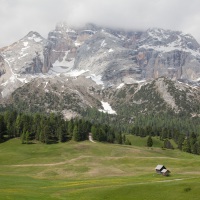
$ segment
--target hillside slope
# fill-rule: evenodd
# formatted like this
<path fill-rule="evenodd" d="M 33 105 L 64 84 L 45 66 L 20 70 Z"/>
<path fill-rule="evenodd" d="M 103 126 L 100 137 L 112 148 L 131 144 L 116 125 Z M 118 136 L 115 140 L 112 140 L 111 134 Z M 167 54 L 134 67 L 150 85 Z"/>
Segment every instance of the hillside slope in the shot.
<path fill-rule="evenodd" d="M 133 117 L 137 116 L 139 114 L 148 114 L 152 113 L 157 114 L 162 113 L 166 113 L 191 117 L 200 117 L 200 91 L 198 87 L 194 87 L 162 77 L 152 81 L 134 84 L 124 84 L 117 88 L 113 87 L 102 89 L 100 85 L 98 85 L 91 79 L 83 76 L 71 77 L 60 76 L 53 79 L 49 78 L 40 78 L 33 81 L 16 90 L 11 96 L 3 102 L 3 106 L 11 106 L 20 111 L 37 112 L 60 112 L 64 114 L 66 118 L 82 114 L 82 112 L 89 108 L 99 110 L 104 110 L 109 113 L 108 108 L 104 108 L 105 104 L 111 109 L 116 112 L 116 117 L 129 121 Z"/>
<path fill-rule="evenodd" d="M 0 198 L 22 199 L 26 198 L 31 199 L 61 199 L 65 198 L 76 199 L 102 199 L 106 196 L 110 199 L 147 199 L 145 198 L 157 200 L 161 197 L 167 200 L 172 198 L 185 200 L 189 198 L 198 199 L 199 195 L 199 189 L 198 185 L 199 179 L 199 167 L 200 161 L 199 156 L 189 154 L 174 150 L 163 150 L 159 148 L 150 149 L 131 146 L 115 145 L 88 142 L 61 144 L 49 145 L 37 144 L 37 148 L 33 145 L 22 145 L 18 139 L 13 139 L 5 143 L 1 144 L 0 152 L 1 180 L 0 185 L 1 189 Z M 171 172 L 171 177 L 165 177 L 155 174 L 155 168 L 157 164 L 164 164 Z M 164 193 L 158 188 L 165 188 Z"/>

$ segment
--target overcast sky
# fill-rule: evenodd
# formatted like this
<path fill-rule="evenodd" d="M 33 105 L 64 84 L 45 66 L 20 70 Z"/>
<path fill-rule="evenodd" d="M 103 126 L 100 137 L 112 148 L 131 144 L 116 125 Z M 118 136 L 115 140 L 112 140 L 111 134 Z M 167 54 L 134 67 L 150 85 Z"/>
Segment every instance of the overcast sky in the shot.
<path fill-rule="evenodd" d="M 89 22 L 95 23 L 101 25 L 137 30 L 139 29 L 146 30 L 146 29 L 156 27 L 175 30 L 179 30 L 191 34 L 200 42 L 200 0 L 0 0 L 0 47 L 11 44 L 11 43 L 16 41 L 25 36 L 31 30 L 39 32 L 43 37 L 47 37 L 48 32 L 54 29 L 56 22 L 65 21 L 69 24 L 79 25 Z"/>

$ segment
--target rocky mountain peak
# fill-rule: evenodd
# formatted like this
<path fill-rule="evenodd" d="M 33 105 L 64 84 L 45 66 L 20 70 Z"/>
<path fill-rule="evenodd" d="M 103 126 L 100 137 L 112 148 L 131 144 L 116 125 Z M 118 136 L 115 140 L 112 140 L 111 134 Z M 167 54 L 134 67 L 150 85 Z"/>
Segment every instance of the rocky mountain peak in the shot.
<path fill-rule="evenodd" d="M 23 41 L 25 40 L 39 43 L 40 42 L 44 42 L 45 39 L 37 32 L 33 31 L 30 31 L 25 37 L 20 40 Z"/>
<path fill-rule="evenodd" d="M 177 31 L 166 30 L 158 28 L 153 28 L 143 32 L 139 31 L 128 31 L 119 29 L 107 28 L 91 24 L 87 24 L 82 27 L 73 27 L 64 22 L 57 24 L 54 30 L 50 31 L 46 40 L 39 33 L 32 31 L 19 41 L 8 47 L 1 49 L 1 54 L 0 65 L 2 69 L 0 71 L 3 83 L 1 84 L 10 85 L 5 82 L 9 79 L 11 84 L 14 78 L 24 75 L 37 74 L 45 73 L 45 76 L 63 74 L 67 76 L 70 72 L 79 71 L 75 74 L 85 73 L 85 76 L 91 78 L 96 81 L 101 83 L 104 87 L 112 85 L 118 85 L 122 83 L 136 83 L 140 81 L 151 80 L 163 76 L 175 80 L 184 80 L 184 82 L 191 83 L 199 79 L 200 75 L 200 54 L 199 50 L 200 46 L 196 40 L 190 35 Z M 8 74 L 6 78 L 3 74 Z"/>
<path fill-rule="evenodd" d="M 187 49 L 197 51 L 199 51 L 200 46 L 193 36 L 189 35 L 190 34 L 185 34 L 182 32 L 178 31 L 166 30 L 158 28 L 154 28 L 152 29 L 148 29 L 143 35 L 140 41 L 141 44 L 143 44 L 151 46 L 152 48 L 158 46 L 169 47 L 176 49 Z"/>

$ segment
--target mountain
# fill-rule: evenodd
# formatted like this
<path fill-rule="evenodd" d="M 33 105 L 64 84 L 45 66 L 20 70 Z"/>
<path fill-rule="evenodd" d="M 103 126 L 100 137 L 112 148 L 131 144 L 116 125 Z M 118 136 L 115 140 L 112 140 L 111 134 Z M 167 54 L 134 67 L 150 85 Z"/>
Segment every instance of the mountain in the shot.
<path fill-rule="evenodd" d="M 9 104 L 13 105 L 15 109 L 23 111 L 22 110 L 30 112 L 38 112 L 36 111 L 45 112 L 53 112 L 57 113 L 59 112 L 63 114 L 67 118 L 74 117 L 80 114 L 80 112 L 84 110 L 89 107 L 97 107 L 95 108 L 101 107 L 101 102 L 94 96 L 88 91 L 93 87 L 94 83 L 91 79 L 87 79 L 83 76 L 77 77 L 68 77 L 67 80 L 65 76 L 58 76 L 60 77 L 48 78 L 37 78 L 14 91 L 10 97 L 10 98 L 6 99 L 6 103 L 9 102 Z M 102 89 L 97 85 L 95 88 L 98 89 Z"/>
<path fill-rule="evenodd" d="M 115 87 L 111 87 L 103 89 L 91 79 L 83 76 L 75 77 L 68 77 L 68 79 L 64 76 L 60 76 L 53 79 L 51 78 L 37 78 L 14 91 L 10 97 L 3 102 L 3 105 L 9 105 L 18 110 L 30 112 L 47 112 L 62 113 L 65 118 L 69 118 L 82 115 L 87 109 L 95 109 L 106 113 L 113 114 L 113 117 L 119 119 L 125 123 L 129 122 L 136 116 L 142 114 L 147 115 L 151 113 L 158 114 L 168 113 L 168 114 L 192 117 L 200 117 L 200 92 L 199 88 L 190 86 L 183 83 L 171 80 L 164 77 L 161 77 L 152 81 L 140 83 L 128 84 L 122 84 L 116 89 Z"/>
<path fill-rule="evenodd" d="M 65 23 L 61 23 L 56 26 L 55 30 L 50 31 L 46 40 L 38 32 L 31 32 L 19 41 L 9 46 L 0 49 L 0 80 L 1 104 L 5 106 L 9 104 L 18 109 L 32 111 L 62 112 L 67 118 L 67 114 L 71 116 L 79 115 L 88 108 L 95 108 L 102 111 L 122 115 L 125 110 L 130 117 L 139 113 L 158 112 L 172 112 L 177 114 L 184 113 L 191 116 L 199 116 L 199 108 L 200 98 L 199 94 L 200 76 L 200 45 L 191 35 L 176 31 L 166 30 L 155 28 L 144 31 L 130 31 L 100 27 L 92 24 L 88 24 L 83 27 L 68 27 Z"/>
<path fill-rule="evenodd" d="M 2 67 L 0 71 L 1 71 L 0 81 L 2 90 L 1 95 L 2 93 L 2 97 L 4 97 L 8 95 L 24 83 L 28 82 L 29 79 L 31 79 L 30 74 L 40 73 L 44 73 L 48 71 L 49 70 L 48 66 L 44 66 L 44 62 L 43 47 L 46 41 L 41 35 L 36 32 L 31 31 L 23 38 L 17 42 L 9 46 L 2 49 L 0 49 L 0 58 L 1 64 L 0 64 Z"/>

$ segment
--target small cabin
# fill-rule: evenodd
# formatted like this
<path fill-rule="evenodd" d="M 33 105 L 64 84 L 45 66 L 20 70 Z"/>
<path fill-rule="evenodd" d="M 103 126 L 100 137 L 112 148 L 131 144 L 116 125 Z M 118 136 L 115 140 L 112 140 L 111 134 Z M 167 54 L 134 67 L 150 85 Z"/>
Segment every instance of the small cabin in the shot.
<path fill-rule="evenodd" d="M 170 172 L 169 170 L 165 169 L 164 168 L 161 172 L 163 176 L 169 176 Z"/>
<path fill-rule="evenodd" d="M 167 168 L 163 165 L 157 165 L 155 169 L 157 174 L 162 174 L 162 170 L 166 169 Z"/>

